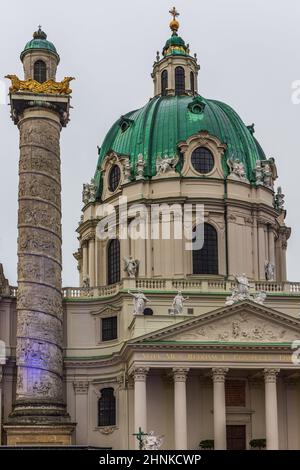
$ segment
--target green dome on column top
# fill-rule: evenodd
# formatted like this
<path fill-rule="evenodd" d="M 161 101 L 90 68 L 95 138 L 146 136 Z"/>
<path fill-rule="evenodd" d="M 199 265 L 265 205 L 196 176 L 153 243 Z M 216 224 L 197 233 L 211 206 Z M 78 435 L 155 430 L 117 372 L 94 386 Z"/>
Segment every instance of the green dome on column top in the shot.
<path fill-rule="evenodd" d="M 213 136 L 217 137 L 227 147 L 223 156 L 223 165 L 225 178 L 228 174 L 227 159 L 231 158 L 243 162 L 250 182 L 255 182 L 253 171 L 257 160 L 265 160 L 266 157 L 261 147 L 253 135 L 253 126 L 248 128 L 236 112 L 229 106 L 223 102 L 203 98 L 199 96 L 183 96 L 157 96 L 152 99 L 141 109 L 130 112 L 116 121 L 107 134 L 99 153 L 98 163 L 95 177 L 99 197 L 101 190 L 101 165 L 108 152 L 113 151 L 121 155 L 129 155 L 134 175 L 139 153 L 143 155 L 145 162 L 144 176 L 150 178 L 156 174 L 156 161 L 157 157 L 174 156 L 179 154 L 178 144 L 201 131 L 206 131 Z M 202 176 L 198 176 L 200 181 Z"/>
<path fill-rule="evenodd" d="M 28 42 L 25 46 L 24 50 L 22 52 L 20 57 L 22 61 L 25 54 L 34 50 L 45 50 L 56 55 L 59 60 L 59 56 L 55 47 L 53 43 L 47 40 L 47 34 L 43 31 L 42 31 L 40 25 L 37 31 L 33 33 L 33 39 Z"/>

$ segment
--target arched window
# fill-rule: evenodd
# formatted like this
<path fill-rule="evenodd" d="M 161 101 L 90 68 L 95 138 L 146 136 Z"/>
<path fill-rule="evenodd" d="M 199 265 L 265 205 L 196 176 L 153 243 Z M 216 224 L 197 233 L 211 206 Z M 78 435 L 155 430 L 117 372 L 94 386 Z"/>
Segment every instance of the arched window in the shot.
<path fill-rule="evenodd" d="M 118 188 L 120 182 L 121 176 L 120 167 L 117 165 L 113 165 L 110 171 L 109 176 L 109 189 L 112 193 L 113 192 Z"/>
<path fill-rule="evenodd" d="M 108 284 L 112 284 L 116 283 L 120 281 L 120 244 L 118 239 L 113 239 L 109 242 L 108 246 L 107 255 L 107 276 Z"/>
<path fill-rule="evenodd" d="M 175 93 L 176 95 L 180 95 L 185 93 L 185 73 L 183 67 L 176 67 L 175 72 Z"/>
<path fill-rule="evenodd" d="M 44 61 L 40 60 L 37 60 L 34 64 L 34 80 L 39 81 L 37 82 L 42 83 L 46 81 L 47 77 L 46 69 L 46 65 Z"/>
<path fill-rule="evenodd" d="M 193 260 L 193 274 L 218 274 L 218 243 L 217 230 L 211 225 L 205 222 L 204 227 L 204 243 L 202 249 L 198 250 L 193 250 L 192 254 Z"/>
<path fill-rule="evenodd" d="M 194 74 L 191 70 L 190 75 L 190 81 L 191 91 L 193 95 L 195 92 L 195 83 Z"/>
<path fill-rule="evenodd" d="M 165 96 L 167 94 L 168 80 L 168 71 L 166 70 L 164 70 L 161 75 L 161 92 L 162 96 Z"/>
<path fill-rule="evenodd" d="M 98 426 L 111 426 L 116 424 L 116 400 L 114 394 L 114 389 L 110 387 L 108 388 L 104 388 L 100 390 L 101 396 L 98 401 Z"/>

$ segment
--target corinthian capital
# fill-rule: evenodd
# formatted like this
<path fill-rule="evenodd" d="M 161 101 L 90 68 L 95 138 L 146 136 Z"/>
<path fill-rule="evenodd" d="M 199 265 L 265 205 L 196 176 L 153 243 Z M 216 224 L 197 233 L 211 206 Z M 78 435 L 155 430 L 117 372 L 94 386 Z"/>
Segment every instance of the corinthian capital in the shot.
<path fill-rule="evenodd" d="M 174 382 L 185 382 L 187 378 L 187 376 L 189 369 L 187 368 L 174 368 L 172 369 L 173 373 L 173 376 Z"/>
<path fill-rule="evenodd" d="M 270 369 L 264 369 L 264 374 L 265 382 L 268 383 L 276 383 L 277 376 L 280 371 L 280 369 L 277 369 L 274 368 Z"/>
<path fill-rule="evenodd" d="M 149 367 L 135 367 L 133 371 L 133 377 L 135 382 L 140 381 L 144 382 L 145 380 L 146 382 L 147 375 L 149 371 Z"/>
<path fill-rule="evenodd" d="M 225 382 L 225 377 L 227 373 L 230 370 L 227 368 L 212 368 L 212 374 L 213 382 Z"/>

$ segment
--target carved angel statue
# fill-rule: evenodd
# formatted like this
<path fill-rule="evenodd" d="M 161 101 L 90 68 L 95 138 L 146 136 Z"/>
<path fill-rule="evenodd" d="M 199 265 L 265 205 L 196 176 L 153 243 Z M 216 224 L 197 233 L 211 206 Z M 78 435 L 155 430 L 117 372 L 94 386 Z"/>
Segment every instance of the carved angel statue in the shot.
<path fill-rule="evenodd" d="M 162 445 L 164 436 L 155 436 L 154 431 L 149 431 L 148 435 L 144 436 L 143 439 L 143 449 L 146 450 L 156 450 L 160 449 L 161 445 Z"/>
<path fill-rule="evenodd" d="M 227 161 L 227 163 L 230 169 L 230 174 L 235 176 L 240 179 L 243 180 L 247 181 L 247 178 L 245 170 L 244 163 L 237 159 L 229 158 Z"/>
<path fill-rule="evenodd" d="M 177 164 L 179 160 L 179 159 L 178 155 L 174 157 L 167 157 L 163 158 L 161 157 L 157 157 L 156 162 L 156 174 L 159 175 L 164 174 L 173 169 L 174 169 Z"/>
<path fill-rule="evenodd" d="M 231 296 L 228 296 L 225 303 L 226 306 L 229 306 L 241 301 L 248 300 L 252 301 L 259 304 L 263 304 L 266 298 L 265 292 L 259 292 L 254 296 L 250 294 L 250 289 L 251 285 L 245 273 L 238 276 L 234 276 L 237 284 L 232 290 Z"/>
<path fill-rule="evenodd" d="M 238 293 L 243 295 L 247 295 L 249 294 L 250 284 L 248 279 L 245 273 L 242 273 L 244 274 L 238 276 L 234 276 L 237 283 L 237 287 Z"/>
<path fill-rule="evenodd" d="M 232 292 L 231 296 L 227 297 L 225 305 L 227 306 L 232 305 L 237 302 L 239 301 L 248 300 L 246 299 L 251 300 L 250 293 L 250 284 L 248 279 L 245 273 L 241 274 L 243 275 L 235 275 L 234 277 L 236 281 L 236 285 L 233 289 L 232 287 Z"/>
<path fill-rule="evenodd" d="M 143 315 L 144 310 L 147 302 L 151 301 L 150 300 L 146 298 L 146 297 L 140 290 L 136 293 L 132 293 L 129 289 L 128 292 L 128 293 L 134 297 L 134 310 L 133 314 L 136 315 Z"/>
<path fill-rule="evenodd" d="M 125 257 L 124 260 L 125 265 L 124 270 L 128 275 L 130 278 L 134 278 L 137 276 L 139 264 L 139 260 L 135 259 L 130 255 L 129 257 Z"/>
<path fill-rule="evenodd" d="M 274 264 L 269 261 L 265 261 L 265 277 L 267 281 L 272 281 L 274 280 L 275 268 Z"/>
<path fill-rule="evenodd" d="M 188 300 L 188 297 L 186 298 L 183 297 L 181 291 L 178 291 L 177 295 L 175 296 L 173 300 L 172 307 L 174 311 L 174 314 L 182 314 L 183 312 L 183 305 L 186 300 Z"/>
<path fill-rule="evenodd" d="M 253 299 L 254 302 L 258 304 L 263 305 L 265 300 L 266 300 L 267 295 L 266 292 L 259 292 L 258 295 L 257 293 Z"/>

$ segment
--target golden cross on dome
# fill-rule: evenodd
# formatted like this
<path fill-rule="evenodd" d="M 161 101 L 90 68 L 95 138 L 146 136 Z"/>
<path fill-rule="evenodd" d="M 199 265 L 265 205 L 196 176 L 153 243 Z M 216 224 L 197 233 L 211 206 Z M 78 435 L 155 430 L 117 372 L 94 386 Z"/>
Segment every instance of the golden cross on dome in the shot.
<path fill-rule="evenodd" d="M 177 13 L 176 7 L 175 9 L 175 5 L 172 10 L 169 11 L 169 13 L 173 16 L 173 20 L 176 20 L 176 17 L 180 15 L 178 11 Z"/>

